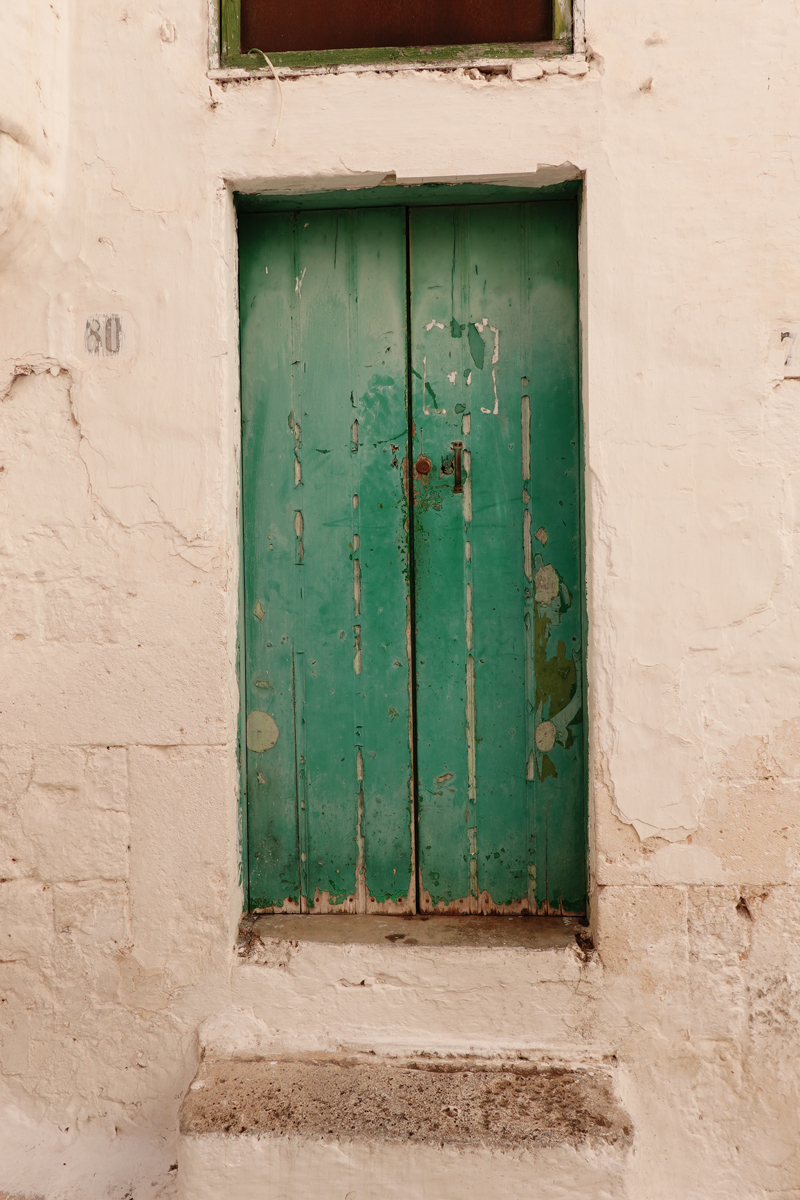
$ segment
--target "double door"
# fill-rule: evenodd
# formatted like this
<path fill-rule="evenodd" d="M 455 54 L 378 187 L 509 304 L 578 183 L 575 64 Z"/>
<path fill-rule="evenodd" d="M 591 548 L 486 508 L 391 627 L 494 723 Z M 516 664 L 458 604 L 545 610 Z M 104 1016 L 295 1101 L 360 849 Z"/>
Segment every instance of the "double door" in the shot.
<path fill-rule="evenodd" d="M 574 201 L 315 211 L 239 217 L 243 447 L 244 704 L 250 907 L 257 910 L 295 912 L 583 912 L 585 888 L 585 822 L 576 210 Z"/>

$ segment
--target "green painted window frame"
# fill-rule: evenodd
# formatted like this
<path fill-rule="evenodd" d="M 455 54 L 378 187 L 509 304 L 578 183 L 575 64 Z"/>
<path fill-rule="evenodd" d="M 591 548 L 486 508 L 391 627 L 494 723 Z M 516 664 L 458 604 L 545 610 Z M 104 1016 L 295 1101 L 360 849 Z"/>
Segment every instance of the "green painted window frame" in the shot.
<path fill-rule="evenodd" d="M 366 48 L 346 50 L 270 52 L 269 47 L 262 48 L 262 57 L 255 50 L 245 55 L 240 50 L 241 0 L 219 0 L 220 64 L 221 68 L 235 68 L 263 71 L 266 65 L 263 55 L 268 55 L 273 65 L 291 70 L 310 69 L 324 67 L 391 64 L 410 66 L 428 66 L 436 64 L 464 64 L 483 60 L 531 57 L 557 57 L 573 52 L 573 0 L 553 0 L 553 33 L 551 41 L 538 43 L 493 44 L 395 48 Z"/>

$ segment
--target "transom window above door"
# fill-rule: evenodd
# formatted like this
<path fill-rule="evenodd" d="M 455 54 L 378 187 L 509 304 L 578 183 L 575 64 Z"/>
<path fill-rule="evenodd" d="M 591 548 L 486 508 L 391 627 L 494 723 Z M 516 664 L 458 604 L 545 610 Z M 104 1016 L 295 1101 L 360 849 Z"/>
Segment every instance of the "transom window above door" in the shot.
<path fill-rule="evenodd" d="M 242 214 L 239 221 L 243 448 L 244 689 L 250 907 L 260 911 L 317 912 L 583 913 L 585 893 L 585 760 L 577 282 L 577 205 L 569 201 Z"/>
<path fill-rule="evenodd" d="M 261 68 L 267 61 L 276 66 L 299 68 L 326 65 L 388 62 L 407 63 L 455 62 L 569 53 L 572 48 L 572 0 L 440 0 L 433 4 L 418 0 L 397 0 L 377 4 L 372 0 L 338 0 L 335 5 L 316 0 L 220 0 L 222 66 Z"/>

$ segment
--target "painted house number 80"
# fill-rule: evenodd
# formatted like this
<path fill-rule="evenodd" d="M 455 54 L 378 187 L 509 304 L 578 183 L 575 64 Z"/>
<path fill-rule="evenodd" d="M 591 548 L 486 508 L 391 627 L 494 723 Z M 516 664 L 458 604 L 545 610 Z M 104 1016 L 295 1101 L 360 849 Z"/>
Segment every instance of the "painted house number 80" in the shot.
<path fill-rule="evenodd" d="M 97 356 L 113 356 L 119 354 L 123 340 L 123 332 L 120 318 L 118 314 L 100 314 L 87 318 L 84 336 L 84 343 L 87 353 Z"/>

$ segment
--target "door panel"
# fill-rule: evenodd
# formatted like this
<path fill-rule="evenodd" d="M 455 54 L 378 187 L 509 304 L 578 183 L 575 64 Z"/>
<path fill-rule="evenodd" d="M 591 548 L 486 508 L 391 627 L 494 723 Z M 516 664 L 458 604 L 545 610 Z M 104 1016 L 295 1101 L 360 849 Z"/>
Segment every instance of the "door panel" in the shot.
<path fill-rule="evenodd" d="M 336 210 L 240 218 L 246 757 L 251 908 L 289 911 L 583 912 L 585 887 L 585 794 L 582 710 L 582 605 L 576 205 L 563 201 L 409 209 Z M 412 687 L 416 698 L 417 803 L 412 782 Z M 413 530 L 404 480 L 406 458 L 413 481 Z M 418 830 L 419 897 L 413 831 Z M 410 392 L 414 437 L 408 449 Z"/>
<path fill-rule="evenodd" d="M 420 874 L 422 909 L 446 911 L 583 911 L 584 886 L 584 811 L 581 658 L 576 226 L 574 205 L 555 203 L 411 210 L 410 217 L 411 387 L 414 428 L 414 526 Z M 462 445 L 463 492 L 455 491 L 458 442 Z"/>
<path fill-rule="evenodd" d="M 289 911 L 403 911 L 413 907 L 412 806 L 407 623 L 408 533 L 402 471 L 407 435 L 406 388 L 405 213 L 398 209 L 245 217 L 240 221 L 248 810 L 251 908 Z"/>

